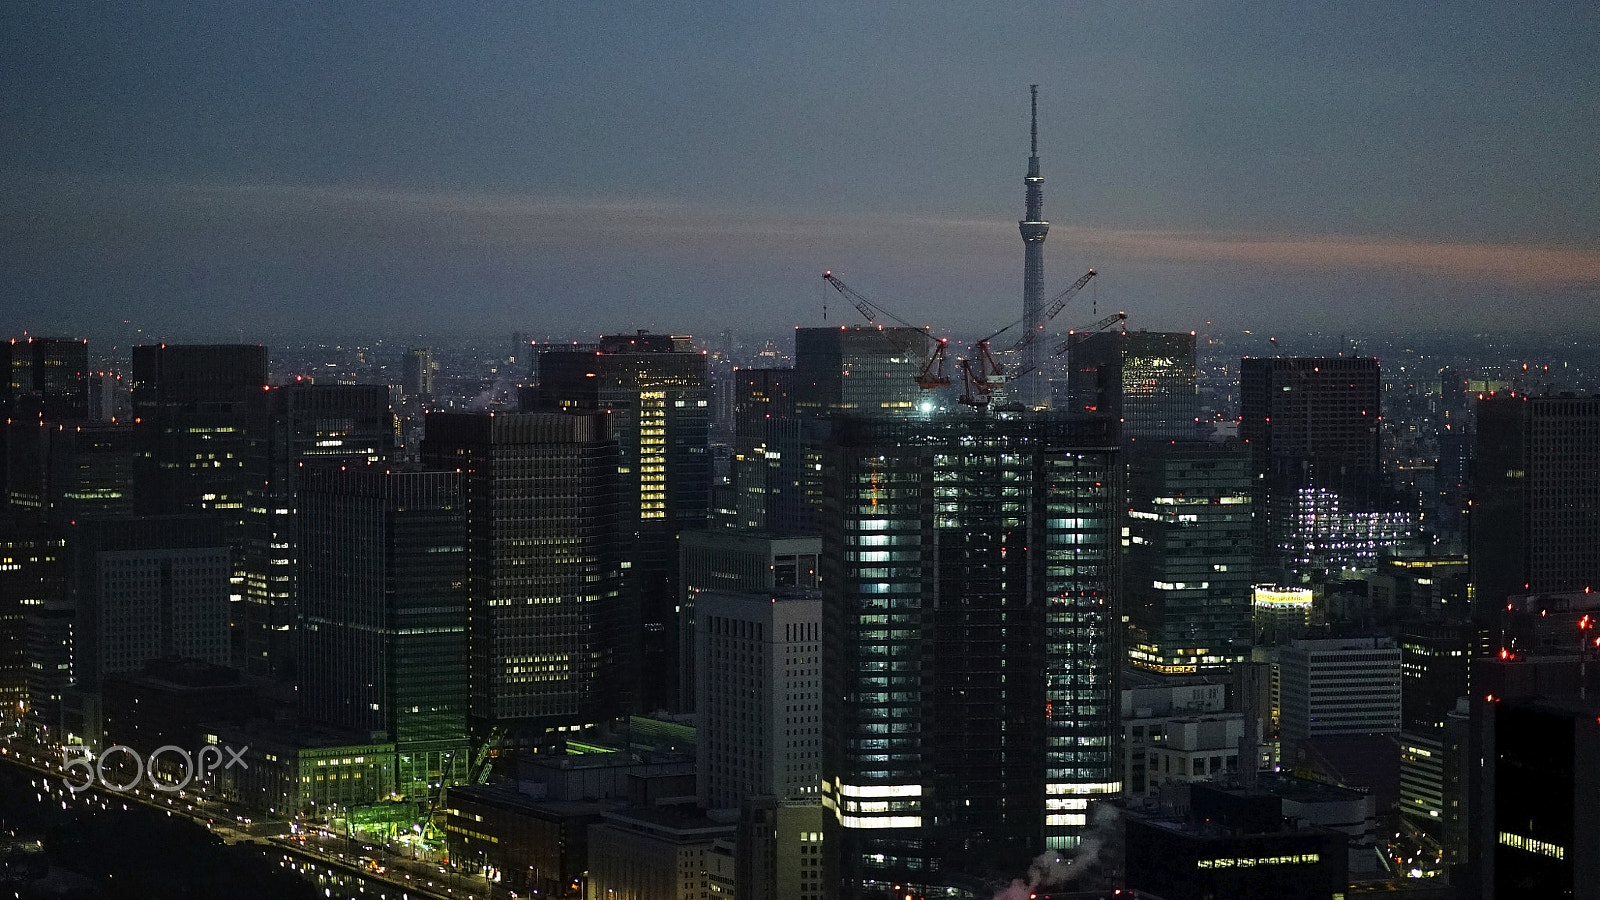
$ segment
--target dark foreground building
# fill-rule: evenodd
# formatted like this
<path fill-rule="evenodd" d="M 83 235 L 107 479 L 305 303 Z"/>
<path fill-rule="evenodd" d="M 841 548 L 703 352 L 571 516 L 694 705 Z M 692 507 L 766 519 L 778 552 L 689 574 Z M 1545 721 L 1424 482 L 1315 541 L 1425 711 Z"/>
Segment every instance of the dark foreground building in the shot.
<path fill-rule="evenodd" d="M 1495 898 L 1566 897 L 1578 900 L 1600 897 L 1600 806 L 1595 803 L 1600 791 L 1600 703 L 1576 699 L 1493 702 L 1494 755 L 1492 793 L 1493 886 Z"/>
<path fill-rule="evenodd" d="M 1142 895 L 1158 896 L 1164 900 L 1338 900 L 1344 896 L 1348 882 L 1346 835 L 1329 829 L 1296 827 L 1282 816 L 1282 799 L 1272 794 L 1248 794 L 1194 785 L 1190 815 L 1183 818 L 1160 818 L 1128 813 L 1125 824 L 1127 886 Z"/>

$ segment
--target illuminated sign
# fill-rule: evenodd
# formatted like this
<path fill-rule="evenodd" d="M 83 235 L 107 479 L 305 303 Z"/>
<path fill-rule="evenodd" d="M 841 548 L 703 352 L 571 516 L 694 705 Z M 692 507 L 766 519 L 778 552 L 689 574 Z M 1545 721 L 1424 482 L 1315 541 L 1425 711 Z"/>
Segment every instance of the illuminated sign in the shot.
<path fill-rule="evenodd" d="M 1320 853 L 1301 853 L 1267 857 L 1218 858 L 1197 860 L 1197 868 L 1206 869 L 1246 868 L 1261 866 L 1308 864 L 1320 863 Z"/>

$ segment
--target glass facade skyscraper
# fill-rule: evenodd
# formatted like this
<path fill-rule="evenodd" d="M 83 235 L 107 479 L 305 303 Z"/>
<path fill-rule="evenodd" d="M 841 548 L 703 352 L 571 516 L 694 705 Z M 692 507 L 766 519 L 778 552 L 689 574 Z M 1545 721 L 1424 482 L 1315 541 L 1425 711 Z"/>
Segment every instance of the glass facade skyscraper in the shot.
<path fill-rule="evenodd" d="M 1117 330 L 1076 335 L 1069 342 L 1065 402 L 1056 405 L 1072 416 L 1106 416 L 1120 422 L 1122 436 L 1134 438 L 1188 439 L 1196 436 L 1199 409 L 1196 337 L 1193 332 L 1133 332 Z"/>
<path fill-rule="evenodd" d="M 863 897 L 887 893 L 891 886 L 970 887 L 1023 871 L 1041 849 L 1074 847 L 1087 828 L 1088 801 L 1118 794 L 1114 742 L 1120 465 L 1108 424 L 960 416 L 921 421 L 840 419 L 824 454 L 826 522 L 823 542 L 825 729 L 823 796 L 837 824 L 846 884 Z"/>
<path fill-rule="evenodd" d="M 907 416 L 915 412 L 922 393 L 915 379 L 935 343 L 925 331 L 905 327 L 855 326 L 834 328 L 798 328 L 795 333 L 794 406 L 801 415 Z"/>
<path fill-rule="evenodd" d="M 1252 480 L 1248 445 L 1239 443 L 1141 441 L 1132 444 L 1129 453 L 1127 607 L 1131 628 L 1130 661 L 1157 672 L 1180 673 L 1219 667 L 1248 658 L 1251 635 L 1253 560 L 1251 545 Z"/>
<path fill-rule="evenodd" d="M 438 412 L 427 415 L 421 461 L 429 467 L 461 471 L 467 520 L 467 576 L 470 595 L 469 656 L 469 725 L 478 736 L 500 730 L 513 745 L 544 745 L 558 729 L 603 722 L 627 710 L 637 659 L 624 651 L 625 623 L 632 621 L 618 587 L 622 559 L 618 526 L 618 451 L 606 413 L 495 414 Z"/>
<path fill-rule="evenodd" d="M 437 795 L 438 788 L 463 781 L 469 768 L 467 736 L 467 595 L 466 511 L 459 472 L 399 471 L 377 465 L 310 466 L 303 476 L 298 513 L 301 710 L 314 721 L 395 742 L 397 788 L 415 800 Z"/>

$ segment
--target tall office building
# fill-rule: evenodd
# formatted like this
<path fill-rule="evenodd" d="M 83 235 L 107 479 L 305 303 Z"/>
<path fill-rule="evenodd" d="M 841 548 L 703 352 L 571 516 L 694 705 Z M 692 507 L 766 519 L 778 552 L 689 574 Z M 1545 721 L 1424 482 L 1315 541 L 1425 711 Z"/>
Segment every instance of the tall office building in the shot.
<path fill-rule="evenodd" d="M 707 591 L 766 592 L 789 590 L 816 591 L 819 587 L 820 536 L 777 537 L 759 533 L 735 531 L 684 532 L 681 545 L 680 656 L 684 661 L 680 681 L 686 693 L 681 702 L 684 711 L 693 712 L 699 683 L 696 643 L 696 612 L 699 596 Z"/>
<path fill-rule="evenodd" d="M 737 592 L 705 591 L 697 601 L 697 666 L 702 676 L 698 683 L 697 781 L 700 804 L 709 809 L 735 809 L 751 798 L 816 799 L 821 776 L 821 598 L 817 592 Z"/>
<path fill-rule="evenodd" d="M 54 737 L 61 723 L 61 697 L 72 682 L 72 610 L 67 604 L 65 542 L 60 530 L 40 525 L 45 521 L 69 522 L 81 495 L 91 509 L 99 496 L 90 486 L 100 480 L 74 477 L 79 456 L 65 451 L 78 445 L 77 430 L 88 425 L 87 342 L 69 339 L 33 338 L 0 341 L 0 561 L 0 711 L 9 718 L 30 704 L 38 707 L 34 722 L 47 725 Z M 99 466 L 85 457 L 84 468 L 98 473 Z"/>
<path fill-rule="evenodd" d="M 1120 792 L 1115 741 L 1121 467 L 1109 425 L 1015 418 L 941 417 L 930 421 L 840 420 L 825 453 L 826 524 L 823 539 L 824 802 L 835 813 L 845 882 L 856 895 L 879 896 L 899 885 L 909 892 L 976 885 L 1021 873 L 1042 849 L 1073 847 L 1086 831 L 1088 803 Z"/>
<path fill-rule="evenodd" d="M 87 343 L 81 340 L 33 338 L 0 341 L 0 514 L 8 508 L 29 519 L 44 516 L 39 504 L 48 457 L 43 430 L 48 426 L 85 424 L 88 420 Z"/>
<path fill-rule="evenodd" d="M 625 590 L 633 595 L 632 606 L 637 610 L 631 656 L 647 676 L 632 687 L 645 711 L 674 706 L 678 698 L 678 537 L 683 531 L 706 528 L 710 503 L 712 465 L 709 443 L 710 417 L 706 358 L 685 336 L 642 334 L 603 337 L 598 346 L 542 350 L 536 356 L 536 386 L 524 392 L 524 410 L 580 410 L 608 412 L 619 451 L 620 522 L 629 555 Z"/>
<path fill-rule="evenodd" d="M 9 500 L 12 514 L 23 519 L 63 524 L 81 518 L 111 515 L 128 515 L 134 512 L 133 479 L 135 436 L 132 426 L 82 421 L 54 423 L 26 420 L 12 423 L 8 430 Z"/>
<path fill-rule="evenodd" d="M 439 367 L 428 348 L 411 348 L 406 351 L 402 366 L 402 395 L 405 403 L 421 407 L 425 407 L 431 404 L 434 398 L 434 380 Z"/>
<path fill-rule="evenodd" d="M 437 797 L 439 788 L 464 781 L 470 766 L 466 721 L 468 680 L 466 511 L 459 472 L 397 470 L 378 465 L 336 466 L 324 464 L 307 467 L 299 494 L 299 695 L 303 714 L 319 723 L 367 734 L 395 745 L 397 786 L 412 799 Z"/>
<path fill-rule="evenodd" d="M 799 417 L 796 401 L 796 374 L 794 369 L 751 368 L 734 370 L 734 438 L 730 469 L 732 521 L 726 524 L 739 530 L 782 535 L 814 534 L 818 531 L 817 511 L 820 506 L 820 436 L 824 431 L 812 416 Z M 815 404 L 828 406 L 814 397 Z"/>
<path fill-rule="evenodd" d="M 244 574 L 242 622 L 242 667 L 249 674 L 292 683 L 295 675 L 296 591 L 294 585 L 298 543 L 295 519 L 301 470 L 308 463 L 363 465 L 389 462 L 396 448 L 395 421 L 385 386 L 292 384 L 263 391 L 261 416 L 253 418 L 251 456 L 247 465 L 253 498 L 247 510 L 241 565 Z"/>
<path fill-rule="evenodd" d="M 0 519 L 0 719 L 11 719 L 21 715 L 30 703 L 30 673 L 36 663 L 41 675 L 45 666 L 42 660 L 31 659 L 28 650 L 28 620 L 39 617 L 46 609 L 63 607 L 67 598 L 65 578 L 65 540 L 60 530 L 35 523 L 13 523 Z"/>
<path fill-rule="evenodd" d="M 1447 736 L 1448 721 L 1459 700 L 1471 694 L 1470 667 L 1479 632 L 1469 625 L 1432 624 L 1409 627 L 1400 637 L 1401 665 L 1401 721 L 1400 813 L 1417 827 L 1437 839 L 1443 839 L 1446 808 L 1445 778 L 1449 767 L 1459 762 Z"/>
<path fill-rule="evenodd" d="M 827 435 L 826 419 L 839 415 L 878 418 L 925 417 L 941 400 L 919 386 L 917 378 L 934 342 L 924 330 L 902 327 L 863 326 L 831 328 L 797 328 L 795 335 L 795 365 L 786 377 L 774 370 L 743 372 L 738 397 L 739 458 L 735 462 L 736 482 L 743 522 L 755 521 L 757 512 L 765 514 L 761 529 L 783 534 L 817 534 L 822 514 L 821 449 Z"/>
<path fill-rule="evenodd" d="M 1491 717 L 1495 751 L 1488 761 L 1493 770 L 1494 810 L 1484 824 L 1492 828 L 1487 837 L 1493 841 L 1492 872 L 1479 875 L 1497 898 L 1550 896 L 1600 899 L 1600 813 L 1593 800 L 1600 792 L 1600 703 L 1575 698 L 1498 701 Z"/>
<path fill-rule="evenodd" d="M 636 621 L 619 589 L 621 567 L 629 563 L 619 543 L 618 451 L 607 413 L 494 414 L 437 412 L 428 414 L 421 461 L 432 468 L 461 471 L 467 520 L 467 577 L 470 600 L 469 657 L 469 724 L 479 736 L 500 730 L 514 743 L 533 745 L 548 742 L 557 730 L 602 722 L 626 710 L 632 698 L 625 692 L 637 681 L 637 655 L 630 656 L 627 623 Z"/>
<path fill-rule="evenodd" d="M 1252 481 L 1248 446 L 1241 443 L 1135 442 L 1129 450 L 1126 605 L 1132 631 L 1128 657 L 1133 664 L 1160 672 L 1177 673 L 1222 667 L 1248 659 L 1251 640 L 1253 561 L 1251 546 Z"/>
<path fill-rule="evenodd" d="M 135 476 L 136 505 L 143 514 L 215 513 L 228 530 L 229 538 L 237 544 L 254 484 L 247 464 L 256 451 L 253 445 L 267 381 L 267 348 L 257 345 L 143 345 L 133 348 L 132 398 L 137 448 Z"/>
<path fill-rule="evenodd" d="M 1063 407 L 1071 415 L 1107 416 L 1121 423 L 1123 437 L 1188 440 L 1196 438 L 1199 407 L 1196 334 L 1116 330 L 1075 335 L 1068 345 L 1068 370 Z"/>
<path fill-rule="evenodd" d="M 1600 397 L 1581 397 L 1488 396 L 1478 401 L 1476 452 L 1472 475 L 1473 497 L 1469 524 L 1474 607 L 1481 612 L 1498 610 L 1510 595 L 1600 589 Z"/>
<path fill-rule="evenodd" d="M 81 339 L 29 338 L 0 341 L 0 419 L 11 418 L 43 419 L 50 422 L 83 421 L 89 419 L 87 342 Z"/>
<path fill-rule="evenodd" d="M 793 403 L 798 414 L 812 416 L 843 414 L 862 416 L 906 416 L 916 414 L 923 392 L 915 380 L 934 343 L 926 332 L 916 328 L 871 326 L 843 326 L 836 328 L 796 328 Z"/>
<path fill-rule="evenodd" d="M 1594 870 L 1600 841 L 1600 808 L 1592 801 L 1600 787 L 1595 781 L 1600 765 L 1600 667 L 1576 653 L 1533 652 L 1474 658 L 1472 662 L 1472 689 L 1465 791 L 1460 801 L 1466 812 L 1467 861 L 1463 878 L 1451 877 L 1467 900 L 1531 896 L 1600 897 L 1600 874 Z"/>
<path fill-rule="evenodd" d="M 119 371 L 101 371 L 88 373 L 88 421 L 100 423 L 124 422 L 127 418 L 129 400 L 126 386 Z"/>
<path fill-rule="evenodd" d="M 58 424 L 49 436 L 46 471 L 45 518 L 60 525 L 84 518 L 131 515 L 134 510 L 135 433 L 131 425 L 102 423 Z"/>
<path fill-rule="evenodd" d="M 1258 486 L 1256 554 L 1263 568 L 1335 569 L 1358 564 L 1370 565 L 1375 546 L 1394 537 L 1385 530 L 1395 523 L 1369 517 L 1382 510 L 1379 420 L 1381 382 L 1376 358 L 1246 358 L 1241 361 L 1241 437 L 1250 444 Z M 1315 552 L 1310 558 L 1304 554 L 1309 544 Z"/>

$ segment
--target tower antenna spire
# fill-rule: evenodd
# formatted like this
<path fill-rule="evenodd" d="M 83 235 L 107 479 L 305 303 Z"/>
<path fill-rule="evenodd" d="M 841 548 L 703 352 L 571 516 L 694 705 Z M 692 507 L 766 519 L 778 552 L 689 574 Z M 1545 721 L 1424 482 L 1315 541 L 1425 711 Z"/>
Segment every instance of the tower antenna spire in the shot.
<path fill-rule="evenodd" d="M 1037 157 L 1038 153 L 1037 146 L 1037 95 L 1038 85 L 1030 85 L 1031 101 L 1031 130 L 1030 153 L 1032 157 Z"/>
<path fill-rule="evenodd" d="M 1018 223 L 1025 250 L 1023 289 L 1023 318 L 1030 336 L 1037 338 L 1045 326 L 1043 244 L 1050 226 L 1043 216 L 1043 183 L 1037 146 L 1037 85 L 1031 85 L 1030 154 L 1025 181 L 1025 217 Z M 1031 408 L 1049 408 L 1049 382 L 1042 367 L 1043 359 L 1040 353 L 1045 341 L 1031 340 L 1024 349 L 1024 364 L 1026 372 L 1020 385 L 1020 400 Z"/>

